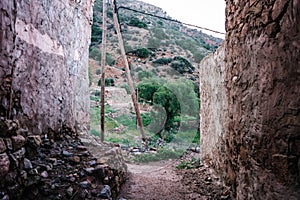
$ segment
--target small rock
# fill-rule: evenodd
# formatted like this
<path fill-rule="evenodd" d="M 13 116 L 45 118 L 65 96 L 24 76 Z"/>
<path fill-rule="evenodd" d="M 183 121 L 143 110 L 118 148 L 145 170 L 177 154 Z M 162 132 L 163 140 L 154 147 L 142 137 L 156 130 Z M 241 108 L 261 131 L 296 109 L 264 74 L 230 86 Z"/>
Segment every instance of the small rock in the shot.
<path fill-rule="evenodd" d="M 79 156 L 74 156 L 70 158 L 70 160 L 76 163 L 80 163 L 81 160 Z"/>
<path fill-rule="evenodd" d="M 57 166 L 57 159 L 55 158 L 48 158 L 47 160 L 55 166 L 56 164 Z"/>
<path fill-rule="evenodd" d="M 41 174 L 41 177 L 46 178 L 49 176 L 47 171 L 43 171 Z"/>
<path fill-rule="evenodd" d="M 19 166 L 19 162 L 17 158 L 12 154 L 9 154 L 9 157 L 12 162 L 11 163 L 12 167 L 14 168 L 18 168 Z"/>
<path fill-rule="evenodd" d="M 97 165 L 97 164 L 96 160 L 91 160 L 89 163 L 91 167 L 93 167 Z"/>
<path fill-rule="evenodd" d="M 15 150 L 15 151 L 19 149 L 24 146 L 24 145 L 26 141 L 26 140 L 22 135 L 18 135 L 16 136 L 12 136 L 11 138 L 12 140 L 13 150 Z"/>
<path fill-rule="evenodd" d="M 20 159 L 24 158 L 26 151 L 24 147 L 19 150 L 13 153 L 13 155 L 17 158 L 15 159 Z"/>
<path fill-rule="evenodd" d="M 65 150 L 63 150 L 62 153 L 62 155 L 66 157 L 70 157 L 74 155 L 73 154 Z"/>
<path fill-rule="evenodd" d="M 10 161 L 8 155 L 5 153 L 1 154 L 0 155 L 0 178 L 4 177 L 8 172 L 9 171 Z"/>
<path fill-rule="evenodd" d="M 98 195 L 99 198 L 104 199 L 110 199 L 111 197 L 111 190 L 109 185 L 104 185 L 102 189 Z"/>
<path fill-rule="evenodd" d="M 3 139 L 5 140 L 6 146 L 8 150 L 13 150 L 12 142 L 11 139 L 7 138 Z"/>
<path fill-rule="evenodd" d="M 30 160 L 26 158 L 24 158 L 24 168 L 25 170 L 29 170 L 33 168 L 32 164 Z"/>
<path fill-rule="evenodd" d="M 74 189 L 70 186 L 67 190 L 67 194 L 70 198 L 73 194 Z"/>
<path fill-rule="evenodd" d="M 82 181 L 84 182 L 80 182 L 80 186 L 83 188 L 88 188 L 90 184 L 89 183 L 88 181 Z"/>
<path fill-rule="evenodd" d="M 39 148 L 42 142 L 42 140 L 40 136 L 38 135 L 31 135 L 27 137 L 27 141 L 30 146 L 34 148 Z"/>
<path fill-rule="evenodd" d="M 91 154 L 87 151 L 82 151 L 84 152 L 81 152 L 77 155 L 82 156 L 89 156 Z"/>
<path fill-rule="evenodd" d="M 195 149 L 196 154 L 197 153 L 200 153 L 200 147 L 198 145 Z"/>
<path fill-rule="evenodd" d="M 103 181 L 106 185 L 107 184 L 109 183 L 109 178 L 110 177 L 106 176 Z"/>
<path fill-rule="evenodd" d="M 87 168 L 84 169 L 87 174 L 92 174 L 93 173 L 95 168 L 91 167 Z"/>
<path fill-rule="evenodd" d="M 0 153 L 2 153 L 6 150 L 6 146 L 3 139 L 1 137 L 0 140 Z"/>
<path fill-rule="evenodd" d="M 86 151 L 88 149 L 86 147 L 82 145 L 78 145 L 77 148 L 79 150 Z"/>
<path fill-rule="evenodd" d="M 211 177 L 207 177 L 206 176 L 205 181 L 212 182 L 212 178 Z"/>
<path fill-rule="evenodd" d="M 228 195 L 222 195 L 221 198 L 221 200 L 229 200 L 230 198 L 230 196 Z"/>
<path fill-rule="evenodd" d="M 31 175 L 38 175 L 39 174 L 37 169 L 35 168 L 36 169 L 31 169 L 28 173 Z"/>
<path fill-rule="evenodd" d="M 98 177 L 102 177 L 100 178 L 104 177 L 105 173 L 105 169 L 104 169 L 103 165 L 97 165 L 94 170 L 94 174 Z"/>

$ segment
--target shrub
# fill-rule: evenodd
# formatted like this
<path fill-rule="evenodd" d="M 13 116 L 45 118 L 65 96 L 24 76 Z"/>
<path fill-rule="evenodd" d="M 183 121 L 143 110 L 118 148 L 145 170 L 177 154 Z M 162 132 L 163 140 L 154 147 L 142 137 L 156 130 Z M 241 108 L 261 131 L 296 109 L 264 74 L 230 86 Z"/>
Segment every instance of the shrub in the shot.
<path fill-rule="evenodd" d="M 178 169 L 190 169 L 199 168 L 201 165 L 200 160 L 198 157 L 197 159 L 193 157 L 191 160 L 187 161 L 182 161 L 175 167 Z"/>
<path fill-rule="evenodd" d="M 128 25 L 133 26 L 140 28 L 147 28 L 147 24 L 139 20 L 138 18 L 134 17 L 133 17 L 130 21 Z"/>
<path fill-rule="evenodd" d="M 114 83 L 114 79 L 112 78 L 106 78 L 105 81 L 105 86 L 114 86 L 115 84 Z M 101 79 L 99 79 L 98 84 L 98 86 L 101 86 Z"/>
<path fill-rule="evenodd" d="M 161 58 L 159 59 L 158 59 L 154 61 L 153 60 L 153 64 L 157 64 L 166 65 L 172 62 L 172 58 Z"/>
<path fill-rule="evenodd" d="M 149 71 L 142 71 L 138 72 L 138 78 L 140 81 L 144 79 L 145 78 L 152 78 L 153 77 L 153 73 Z"/>
<path fill-rule="evenodd" d="M 136 50 L 136 55 L 140 58 L 147 58 L 149 55 L 149 51 L 145 48 L 141 48 Z"/>
<path fill-rule="evenodd" d="M 100 75 L 101 73 L 101 69 L 97 69 L 96 72 L 97 75 Z"/>
<path fill-rule="evenodd" d="M 193 54 L 194 62 L 199 63 L 200 63 L 200 62 L 205 56 L 205 55 L 199 52 L 197 52 Z"/>

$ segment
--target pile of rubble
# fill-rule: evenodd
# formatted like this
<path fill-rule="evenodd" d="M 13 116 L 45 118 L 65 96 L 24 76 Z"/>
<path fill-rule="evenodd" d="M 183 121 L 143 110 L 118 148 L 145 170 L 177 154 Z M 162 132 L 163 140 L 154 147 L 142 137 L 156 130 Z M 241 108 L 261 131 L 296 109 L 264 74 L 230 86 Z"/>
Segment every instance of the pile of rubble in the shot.
<path fill-rule="evenodd" d="M 115 199 L 120 189 L 122 183 L 125 181 L 127 170 L 119 148 L 109 144 L 95 144 L 88 146 L 84 146 L 82 140 L 72 131 L 66 128 L 59 133 L 55 134 L 34 135 L 26 130 L 20 128 L 16 121 L 1 119 L 0 120 L 0 199 L 20 199 L 24 200 L 31 199 L 48 199 L 52 200 L 65 199 Z M 98 153 L 94 155 L 90 150 Z"/>

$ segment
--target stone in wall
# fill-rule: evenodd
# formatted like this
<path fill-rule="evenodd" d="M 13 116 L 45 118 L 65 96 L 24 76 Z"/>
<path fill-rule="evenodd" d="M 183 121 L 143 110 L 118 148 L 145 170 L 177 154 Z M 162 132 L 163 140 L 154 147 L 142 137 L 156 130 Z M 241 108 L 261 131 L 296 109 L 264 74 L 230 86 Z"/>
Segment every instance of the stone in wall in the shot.
<path fill-rule="evenodd" d="M 46 134 L 40 135 L 34 135 L 27 130 L 20 128 L 17 121 L 8 120 L 0 117 L 0 125 L 2 125 L 0 131 L 0 199 L 27 200 L 31 199 L 40 200 L 45 199 L 49 200 L 66 199 L 116 199 L 127 174 L 127 167 L 123 158 L 120 147 L 117 147 L 112 144 L 100 144 L 92 137 L 87 137 L 79 139 L 77 134 L 68 129 L 64 129 L 53 138 L 49 138 Z M 84 146 L 82 141 L 86 142 L 88 147 Z M 6 136 L 2 134 L 5 130 Z"/>
<path fill-rule="evenodd" d="M 90 41 L 90 23 L 92 19 L 92 0 L 74 1 L 75 0 L 64 1 L 44 1 L 34 0 L 28 1 L 22 0 L 18 1 L 2 0 L 0 6 L 0 25 L 1 29 L 0 36 L 0 116 L 17 119 L 19 120 L 21 125 L 36 133 L 41 133 L 49 130 L 60 131 L 64 125 L 74 129 L 83 130 L 88 130 L 89 118 L 88 67 L 88 49 Z"/>
<path fill-rule="evenodd" d="M 226 40 L 225 44 L 226 60 L 225 81 L 228 113 L 226 113 L 225 150 L 225 166 L 223 175 L 228 184 L 233 186 L 237 199 L 300 199 L 300 156 L 299 152 L 300 128 L 300 40 L 300 0 L 245 1 L 239 0 L 232 1 L 226 0 L 227 5 L 226 12 Z"/>
<path fill-rule="evenodd" d="M 201 103 L 200 112 L 200 140 L 201 156 L 201 160 L 207 162 L 212 166 L 213 166 L 218 173 L 222 173 L 222 168 L 224 168 L 221 163 L 224 163 L 224 154 L 225 142 L 224 138 L 225 132 L 225 114 L 227 105 L 226 100 L 224 77 L 225 67 L 225 55 L 224 44 L 217 49 L 214 53 L 207 56 L 201 61 L 200 66 L 200 99 Z"/>

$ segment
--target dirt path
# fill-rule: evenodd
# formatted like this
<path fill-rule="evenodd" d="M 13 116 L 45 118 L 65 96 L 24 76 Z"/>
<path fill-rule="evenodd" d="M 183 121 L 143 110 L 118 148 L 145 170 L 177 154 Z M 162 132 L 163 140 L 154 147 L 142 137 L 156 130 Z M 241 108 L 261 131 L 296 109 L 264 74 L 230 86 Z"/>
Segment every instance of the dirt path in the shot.
<path fill-rule="evenodd" d="M 144 164 L 128 164 L 129 174 L 128 180 L 122 188 L 121 197 L 127 200 L 183 200 L 222 199 L 230 199 L 229 192 L 218 180 L 217 178 L 211 175 L 207 166 L 203 166 L 197 169 L 183 170 L 179 170 L 175 169 L 176 161 L 163 161 L 161 162 L 156 162 Z"/>

